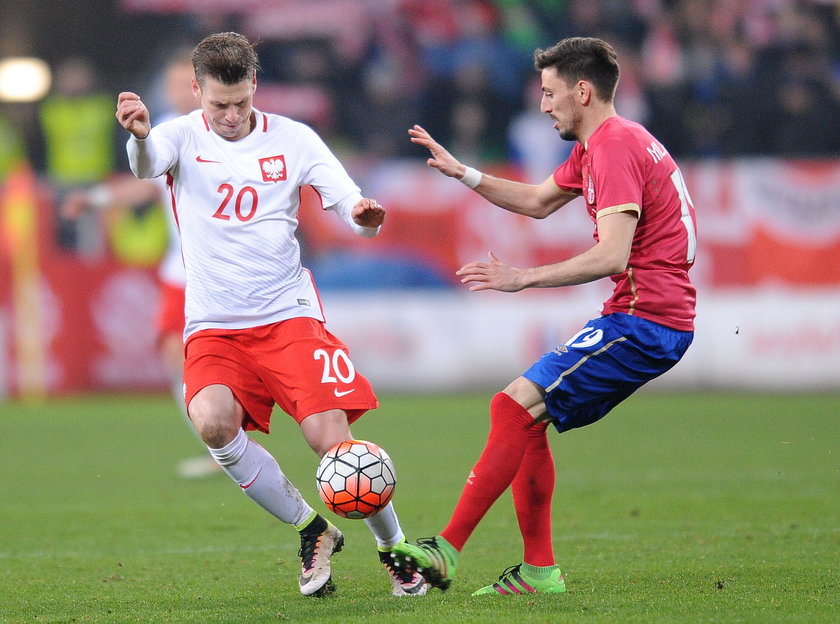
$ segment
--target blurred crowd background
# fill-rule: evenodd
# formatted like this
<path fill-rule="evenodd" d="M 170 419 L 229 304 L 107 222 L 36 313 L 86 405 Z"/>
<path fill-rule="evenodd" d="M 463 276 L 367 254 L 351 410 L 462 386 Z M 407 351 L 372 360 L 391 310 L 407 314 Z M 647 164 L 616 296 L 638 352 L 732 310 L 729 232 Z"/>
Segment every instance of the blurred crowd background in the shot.
<path fill-rule="evenodd" d="M 80 136 L 86 123 L 96 133 L 96 115 L 113 127 L 111 104 L 120 89 L 142 90 L 152 102 L 159 71 L 167 56 L 217 30 L 237 30 L 260 42 L 262 69 L 259 103 L 311 123 L 336 150 L 355 151 L 373 159 L 419 155 L 419 150 L 406 140 L 405 128 L 419 122 L 467 162 L 515 161 L 527 167 L 533 158 L 533 175 L 542 177 L 552 153 L 569 147 L 557 142 L 538 112 L 538 88 L 531 53 L 568 35 L 597 35 L 615 44 L 623 66 L 617 105 L 620 114 L 646 124 L 676 157 L 767 155 L 798 157 L 832 156 L 840 152 L 840 9 L 835 1 L 801 0 L 265 0 L 261 2 L 208 0 L 88 0 L 54 3 L 19 1 L 3 3 L 1 55 L 32 55 L 44 58 L 53 70 L 53 86 L 45 99 L 35 104 L 3 104 L 3 151 L 24 150 L 39 172 L 62 178 L 72 166 L 89 170 L 71 177 L 99 176 L 124 163 L 122 136 L 116 135 L 106 159 L 104 143 L 90 148 L 100 152 L 98 164 L 62 163 L 59 142 L 69 140 L 63 115 L 71 115 Z M 105 141 L 101 134 L 86 140 Z"/>
<path fill-rule="evenodd" d="M 582 250 L 591 240 L 591 223 L 572 209 L 540 223 L 490 211 L 478 196 L 425 168 L 426 151 L 409 142 L 406 129 L 419 122 L 466 164 L 527 182 L 543 181 L 573 147 L 559 139 L 539 107 L 540 90 L 532 52 L 568 36 L 598 36 L 613 43 L 622 65 L 616 105 L 619 114 L 645 124 L 682 165 L 698 212 L 700 253 L 693 275 L 701 293 L 697 347 L 672 380 L 687 386 L 836 387 L 840 352 L 840 70 L 840 3 L 831 0 L 122 0 L 10 0 L 0 4 L 0 396 L 29 385 L 37 392 L 160 384 L 153 328 L 154 270 L 167 242 L 164 202 L 138 205 L 106 219 L 93 211 L 67 220 L 59 208 L 73 189 L 91 189 L 126 172 L 125 134 L 113 116 L 118 91 L 140 92 L 156 122 L 169 114 L 163 68 L 209 33 L 235 29 L 257 42 L 262 67 L 254 105 L 313 125 L 363 188 L 389 208 L 389 225 L 376 240 L 359 243 L 341 227 L 304 206 L 301 227 L 305 259 L 323 291 L 356 290 L 364 294 L 332 307 L 338 334 L 361 336 L 363 365 L 387 387 L 473 386 L 503 377 L 576 328 L 557 321 L 576 323 L 602 300 L 596 285 L 550 292 L 552 305 L 521 306 L 511 298 L 464 300 L 453 270 L 493 249 L 514 264 L 533 267 Z M 38 58 L 52 78 L 41 94 L 23 99 L 8 95 L 3 62 L 10 57 Z M 483 323 L 506 324 L 504 351 L 483 358 L 497 368 L 485 371 L 458 359 L 488 346 Z M 395 305 L 384 290 L 436 288 L 440 292 L 409 297 L 396 315 L 377 316 Z M 30 74 L 11 80 L 11 89 L 29 81 Z M 475 370 L 476 379 L 457 378 L 464 370 Z"/>

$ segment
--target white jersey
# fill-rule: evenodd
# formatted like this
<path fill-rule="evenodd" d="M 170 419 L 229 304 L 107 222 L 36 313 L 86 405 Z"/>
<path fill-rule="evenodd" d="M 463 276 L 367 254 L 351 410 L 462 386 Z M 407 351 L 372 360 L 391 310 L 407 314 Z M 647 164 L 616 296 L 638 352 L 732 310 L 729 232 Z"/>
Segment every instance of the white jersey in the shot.
<path fill-rule="evenodd" d="M 146 140 L 129 139 L 127 149 L 132 171 L 141 179 L 166 175 L 177 220 L 187 278 L 185 314 L 185 338 L 199 330 L 214 328 L 238 329 L 259 326 L 296 317 L 308 317 L 325 320 L 312 277 L 301 265 L 299 245 L 296 236 L 301 186 L 312 185 L 320 195 L 325 209 L 335 209 L 359 235 L 374 236 L 379 228 L 362 228 L 353 222 L 349 212 L 361 196 L 360 191 L 334 155 L 312 129 L 291 119 L 254 110 L 256 123 L 252 133 L 237 141 L 227 141 L 214 133 L 199 110 L 154 127 Z"/>

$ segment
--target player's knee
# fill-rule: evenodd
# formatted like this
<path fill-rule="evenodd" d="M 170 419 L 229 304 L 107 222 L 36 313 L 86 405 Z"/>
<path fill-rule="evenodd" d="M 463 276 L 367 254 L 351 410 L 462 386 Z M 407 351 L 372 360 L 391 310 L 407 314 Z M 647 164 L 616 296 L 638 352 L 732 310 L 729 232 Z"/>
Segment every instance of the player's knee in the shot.
<path fill-rule="evenodd" d="M 491 400 L 490 405 L 490 417 L 491 425 L 496 424 L 500 424 L 508 420 L 508 418 L 512 411 L 515 412 L 522 409 L 506 392 L 502 391 L 495 394 Z"/>
<path fill-rule="evenodd" d="M 321 457 L 336 444 L 352 438 L 346 415 L 342 410 L 330 410 L 325 412 L 311 415 L 301 421 L 300 427 L 305 439 L 314 452 Z"/>
<path fill-rule="evenodd" d="M 491 428 L 507 426 L 512 423 L 527 428 L 533 425 L 534 417 L 529 410 L 520 401 L 513 397 L 505 390 L 496 394 L 492 399 L 490 405 L 490 416 Z"/>
<path fill-rule="evenodd" d="M 237 418 L 235 402 L 215 393 L 202 393 L 195 396 L 189 405 L 188 412 L 197 432 L 206 445 L 212 448 L 222 448 L 232 441 L 241 427 L 241 418 Z"/>
<path fill-rule="evenodd" d="M 209 448 L 216 449 L 223 448 L 234 439 L 240 427 L 231 427 L 228 423 L 216 422 L 206 422 L 200 426 L 196 426 L 197 431 L 202 440 Z"/>

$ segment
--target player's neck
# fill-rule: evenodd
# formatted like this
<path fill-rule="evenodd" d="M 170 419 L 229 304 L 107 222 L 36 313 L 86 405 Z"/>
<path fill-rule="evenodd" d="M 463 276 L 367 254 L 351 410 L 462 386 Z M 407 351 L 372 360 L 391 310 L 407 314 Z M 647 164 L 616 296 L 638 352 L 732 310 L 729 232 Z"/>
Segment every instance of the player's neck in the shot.
<path fill-rule="evenodd" d="M 601 106 L 596 110 L 591 110 L 592 114 L 584 122 L 582 126 L 582 130 L 578 138 L 580 143 L 586 147 L 589 139 L 592 135 L 604 122 L 613 117 L 618 116 L 612 103 Z"/>

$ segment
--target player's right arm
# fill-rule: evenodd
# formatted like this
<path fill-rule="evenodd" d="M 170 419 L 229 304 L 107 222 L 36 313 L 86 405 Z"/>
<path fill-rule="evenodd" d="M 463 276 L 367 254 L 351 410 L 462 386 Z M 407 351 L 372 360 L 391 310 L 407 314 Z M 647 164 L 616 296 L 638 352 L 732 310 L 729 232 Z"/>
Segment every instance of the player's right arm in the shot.
<path fill-rule="evenodd" d="M 527 184 L 485 174 L 480 174 L 480 181 L 473 189 L 493 204 L 511 212 L 538 219 L 545 218 L 576 197 L 576 193 L 559 189 L 551 176 L 539 185 Z M 412 142 L 425 147 L 430 150 L 431 156 L 426 163 L 445 175 L 461 180 L 468 169 L 442 146 L 434 140 L 428 132 L 418 124 L 408 130 Z"/>
<path fill-rule="evenodd" d="M 149 112 L 137 94 L 130 92 L 121 92 L 118 97 L 116 116 L 119 122 L 131 135 L 127 144 L 127 150 L 130 168 L 137 178 L 152 178 L 160 176 L 168 170 L 177 158 L 177 149 L 171 142 L 158 137 L 156 131 L 160 129 L 159 125 L 152 131 Z"/>
<path fill-rule="evenodd" d="M 118 96 L 116 117 L 121 125 L 137 139 L 145 139 L 149 134 L 151 127 L 149 111 L 140 99 L 139 95 L 132 92 L 121 92 Z"/>

